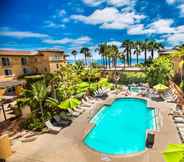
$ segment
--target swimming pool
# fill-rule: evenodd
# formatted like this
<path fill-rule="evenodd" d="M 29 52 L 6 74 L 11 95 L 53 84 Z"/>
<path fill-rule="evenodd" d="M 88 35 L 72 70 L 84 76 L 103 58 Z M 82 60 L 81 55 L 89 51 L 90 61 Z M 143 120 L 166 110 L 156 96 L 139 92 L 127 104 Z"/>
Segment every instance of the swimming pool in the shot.
<path fill-rule="evenodd" d="M 106 154 L 117 155 L 137 153 L 145 150 L 146 132 L 147 129 L 154 129 L 154 109 L 147 108 L 147 101 L 142 99 L 132 98 L 121 98 L 114 101 L 111 105 L 107 106 L 103 106 L 97 114 L 89 121 L 95 125 L 86 136 L 84 140 L 85 145 L 92 149 Z"/>

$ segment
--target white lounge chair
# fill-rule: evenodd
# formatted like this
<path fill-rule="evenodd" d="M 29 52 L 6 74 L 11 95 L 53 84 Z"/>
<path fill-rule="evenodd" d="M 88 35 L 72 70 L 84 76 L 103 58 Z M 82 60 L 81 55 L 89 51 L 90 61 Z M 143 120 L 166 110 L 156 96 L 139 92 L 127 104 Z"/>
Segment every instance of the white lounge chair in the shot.
<path fill-rule="evenodd" d="M 86 101 L 83 99 L 82 100 L 82 104 L 80 105 L 91 106 L 92 103 L 90 103 Z"/>
<path fill-rule="evenodd" d="M 92 104 L 93 104 L 97 101 L 94 99 L 90 99 L 87 95 L 85 98 L 87 101 L 88 102 Z"/>
<path fill-rule="evenodd" d="M 62 128 L 63 127 L 57 127 L 53 125 L 50 121 L 51 120 L 49 120 L 45 122 L 45 124 L 49 131 L 55 133 L 59 133 Z"/>
<path fill-rule="evenodd" d="M 85 111 L 86 110 L 82 109 L 75 107 L 77 108 L 73 108 L 74 111 L 81 113 Z"/>
<path fill-rule="evenodd" d="M 73 111 L 70 109 L 68 109 L 69 112 L 72 116 L 77 117 L 82 113 L 74 111 Z"/>
<path fill-rule="evenodd" d="M 184 128 L 184 123 L 176 123 L 176 127 L 179 128 Z"/>

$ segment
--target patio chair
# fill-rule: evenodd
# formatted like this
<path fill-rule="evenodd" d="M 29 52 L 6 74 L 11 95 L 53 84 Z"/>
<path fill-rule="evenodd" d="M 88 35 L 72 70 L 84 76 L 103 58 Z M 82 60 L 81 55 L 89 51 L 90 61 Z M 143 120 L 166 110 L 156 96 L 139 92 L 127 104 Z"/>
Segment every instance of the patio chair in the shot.
<path fill-rule="evenodd" d="M 72 109 L 75 111 L 81 113 L 85 111 L 84 109 L 81 109 L 77 107 Z"/>
<path fill-rule="evenodd" d="M 69 126 L 72 122 L 72 120 L 66 119 L 61 118 L 59 115 L 54 115 L 53 118 L 59 127 L 60 126 L 65 127 Z"/>
<path fill-rule="evenodd" d="M 88 106 L 92 106 L 90 105 L 93 104 L 86 101 L 83 99 L 82 100 L 82 105 Z"/>
<path fill-rule="evenodd" d="M 49 131 L 53 133 L 59 133 L 62 128 L 63 127 L 58 127 L 53 125 L 50 120 L 49 120 L 45 122 L 45 124 Z"/>
<path fill-rule="evenodd" d="M 68 109 L 69 113 L 71 113 L 72 116 L 77 117 L 82 113 L 74 111 L 73 111 L 70 109 Z"/>

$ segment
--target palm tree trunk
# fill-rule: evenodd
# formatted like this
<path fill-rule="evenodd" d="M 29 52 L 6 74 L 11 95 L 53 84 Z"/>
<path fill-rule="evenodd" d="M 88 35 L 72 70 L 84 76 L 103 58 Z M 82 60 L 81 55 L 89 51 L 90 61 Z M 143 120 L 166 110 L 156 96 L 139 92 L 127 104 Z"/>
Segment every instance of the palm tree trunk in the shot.
<path fill-rule="evenodd" d="M 147 60 L 147 50 L 145 48 L 144 52 L 145 60 L 145 64 Z"/>
<path fill-rule="evenodd" d="M 85 64 L 87 67 L 87 59 L 85 54 Z"/>
<path fill-rule="evenodd" d="M 152 61 L 154 58 L 154 48 L 153 50 L 152 48 L 151 53 Z"/>
<path fill-rule="evenodd" d="M 137 65 L 138 63 L 138 53 L 137 55 Z"/>

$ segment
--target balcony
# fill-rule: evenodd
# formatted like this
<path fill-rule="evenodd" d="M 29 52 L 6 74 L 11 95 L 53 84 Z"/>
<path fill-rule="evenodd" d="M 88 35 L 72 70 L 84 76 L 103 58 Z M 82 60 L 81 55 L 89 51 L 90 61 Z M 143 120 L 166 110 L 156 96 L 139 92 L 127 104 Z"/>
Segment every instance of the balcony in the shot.
<path fill-rule="evenodd" d="M 62 61 L 64 61 L 64 58 L 62 57 L 49 57 L 49 61 L 57 62 Z"/>

